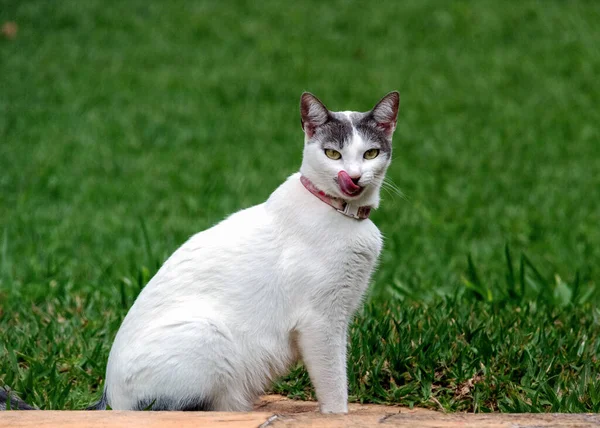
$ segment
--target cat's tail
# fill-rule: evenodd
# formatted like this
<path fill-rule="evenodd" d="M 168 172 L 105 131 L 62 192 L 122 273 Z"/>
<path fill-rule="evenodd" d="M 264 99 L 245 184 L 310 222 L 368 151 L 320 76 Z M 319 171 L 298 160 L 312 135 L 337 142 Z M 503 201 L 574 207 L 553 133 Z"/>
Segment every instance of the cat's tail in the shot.
<path fill-rule="evenodd" d="M 39 410 L 29 405 L 18 397 L 18 396 L 9 389 L 4 387 L 0 387 L 0 411 L 7 410 Z"/>
<path fill-rule="evenodd" d="M 106 391 L 104 391 L 102 396 L 100 400 L 94 404 L 86 408 L 86 410 L 106 410 L 107 406 L 107 404 Z"/>
<path fill-rule="evenodd" d="M 22 400 L 13 392 L 9 389 L 5 387 L 0 387 L 0 411 L 9 410 L 38 410 L 40 409 L 31 406 Z M 85 409 L 87 410 L 105 410 L 107 406 L 106 392 L 104 392 L 101 399 L 96 403 Z"/>

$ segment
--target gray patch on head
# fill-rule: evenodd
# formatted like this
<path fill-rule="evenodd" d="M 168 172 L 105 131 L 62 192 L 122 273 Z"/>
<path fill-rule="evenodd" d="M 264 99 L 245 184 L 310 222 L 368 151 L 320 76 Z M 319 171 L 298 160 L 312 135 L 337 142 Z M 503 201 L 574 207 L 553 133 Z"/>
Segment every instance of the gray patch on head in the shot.
<path fill-rule="evenodd" d="M 315 134 L 311 140 L 312 143 L 318 141 L 322 144 L 326 143 L 335 146 L 331 148 L 343 149 L 346 144 L 351 141 L 353 134 L 353 128 L 355 128 L 361 137 L 365 140 L 376 144 L 380 151 L 390 157 L 392 150 L 391 140 L 387 138 L 383 130 L 379 129 L 374 118 L 372 112 L 352 112 L 349 116 L 336 112 L 329 112 L 329 118 L 324 124 L 316 128 Z"/>
<path fill-rule="evenodd" d="M 376 143 L 381 152 L 390 156 L 392 151 L 391 139 L 387 138 L 383 130 L 379 129 L 371 111 L 365 113 L 352 113 L 350 116 L 353 125 L 364 140 Z"/>
<path fill-rule="evenodd" d="M 153 399 L 147 399 L 139 400 L 136 406 L 136 410 L 167 411 L 210 411 L 214 409 L 214 407 L 211 401 L 205 398 L 191 398 L 183 400 L 179 399 L 173 399 L 164 397 Z"/>
<path fill-rule="evenodd" d="M 353 133 L 352 124 L 344 115 L 334 112 L 329 112 L 328 120 L 322 125 L 316 128 L 312 141 L 319 141 L 322 143 L 328 143 L 341 150 L 347 142 L 351 140 Z"/>

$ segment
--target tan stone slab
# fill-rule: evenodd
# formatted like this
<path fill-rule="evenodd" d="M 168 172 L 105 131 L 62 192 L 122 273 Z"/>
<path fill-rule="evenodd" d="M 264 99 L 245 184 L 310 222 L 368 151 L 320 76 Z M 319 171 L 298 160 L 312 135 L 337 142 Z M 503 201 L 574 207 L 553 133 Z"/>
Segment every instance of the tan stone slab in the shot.
<path fill-rule="evenodd" d="M 311 401 L 292 400 L 279 395 L 265 395 L 255 404 L 254 411 L 266 412 L 276 414 L 314 413 L 318 414 L 318 403 Z M 349 410 L 351 414 L 373 414 L 384 415 L 390 413 L 423 414 L 429 415 L 432 414 L 438 414 L 438 412 L 432 410 L 421 408 L 411 408 L 394 405 L 385 405 L 369 404 L 349 403 Z"/>
<path fill-rule="evenodd" d="M 395 406 L 349 404 L 349 415 L 320 415 L 317 403 L 291 400 L 275 395 L 262 397 L 256 404 L 254 412 L 243 413 L 191 412 L 134 412 L 112 411 L 16 411 L 0 412 L 0 427 L 17 428 L 46 428 L 50 427 L 85 428 L 123 427 L 140 428 L 145 427 L 177 428 L 196 427 L 219 428 L 248 427 L 271 428 L 298 427 L 331 428 L 351 428 L 381 426 L 381 427 L 470 428 L 569 427 L 600 427 L 600 415 L 596 414 L 447 414 L 425 409 L 409 409 L 405 407 Z"/>
<path fill-rule="evenodd" d="M 283 415 L 272 418 L 269 424 L 262 426 L 272 428 L 297 427 L 328 428 L 357 428 L 377 426 L 395 428 L 522 428 L 564 428 L 568 427 L 589 428 L 596 428 L 600 426 L 600 416 L 587 414 L 491 414 L 487 415 L 475 414 L 454 414 L 450 415 L 438 414 L 431 415 L 410 413 L 389 414 L 385 415 L 367 414 L 351 414 L 345 416 L 329 415 L 316 416 L 309 414 L 303 414 Z"/>
<path fill-rule="evenodd" d="M 276 395 L 263 396 L 255 406 L 255 411 L 267 412 L 276 415 L 263 427 L 323 427 L 327 428 L 342 427 L 372 427 L 387 417 L 398 414 L 414 415 L 418 414 L 429 417 L 437 415 L 435 411 L 419 408 L 412 409 L 394 405 L 384 405 L 349 403 L 349 415 L 323 415 L 318 412 L 318 404 L 314 402 L 293 400 Z"/>
<path fill-rule="evenodd" d="M 439 414 L 433 419 L 418 415 L 409 416 L 401 414 L 392 416 L 384 421 L 384 426 L 401 427 L 412 427 L 417 426 L 425 428 L 444 427 L 452 428 L 456 427 L 469 428 L 481 427 L 486 428 L 515 428 L 570 427 L 578 427 L 583 428 L 600 426 L 600 415 L 596 414 L 504 414 L 500 413 L 486 414 Z"/>
<path fill-rule="evenodd" d="M 318 413 L 318 405 L 313 402 L 291 400 L 277 395 L 263 396 L 255 406 L 255 410 L 274 413 L 276 417 L 272 418 L 267 426 L 271 428 L 284 427 L 312 427 L 316 428 L 359 427 L 371 427 L 375 426 L 394 427 L 453 428 L 457 427 L 470 428 L 488 428 L 551 427 L 600 427 L 600 415 L 594 414 L 473 414 L 462 413 L 447 414 L 427 409 L 418 408 L 410 409 L 406 407 L 367 404 L 363 405 L 351 403 L 349 407 L 349 415 L 344 416 L 334 415 L 322 415 Z"/>
<path fill-rule="evenodd" d="M 263 424 L 273 415 L 261 412 L 243 413 L 189 412 L 169 412 L 101 411 L 7 411 L 0 413 L 0 427 L 15 428 L 47 428 L 54 427 L 77 428 L 102 428 L 111 427 L 134 428 L 195 428 L 199 427 L 230 428 L 256 428 Z"/>

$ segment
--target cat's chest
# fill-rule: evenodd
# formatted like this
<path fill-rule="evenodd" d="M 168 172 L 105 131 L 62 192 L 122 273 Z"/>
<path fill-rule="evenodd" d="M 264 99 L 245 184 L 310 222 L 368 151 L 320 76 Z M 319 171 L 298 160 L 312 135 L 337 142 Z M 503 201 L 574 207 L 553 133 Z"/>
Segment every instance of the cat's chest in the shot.
<path fill-rule="evenodd" d="M 333 283 L 344 282 L 349 285 L 354 283 L 361 287 L 365 286 L 379 256 L 382 245 L 381 233 L 371 221 L 361 221 L 333 218 L 335 219 L 307 225 L 295 233 L 294 244 L 284 245 L 286 249 L 282 254 L 288 267 L 307 283 L 317 287 Z"/>
<path fill-rule="evenodd" d="M 377 260 L 382 245 L 380 231 L 371 223 L 368 225 L 360 223 L 359 227 L 325 227 L 313 230 L 314 238 L 312 242 L 313 248 L 317 254 L 321 254 L 328 257 L 332 257 L 340 263 L 358 262 L 367 263 Z"/>

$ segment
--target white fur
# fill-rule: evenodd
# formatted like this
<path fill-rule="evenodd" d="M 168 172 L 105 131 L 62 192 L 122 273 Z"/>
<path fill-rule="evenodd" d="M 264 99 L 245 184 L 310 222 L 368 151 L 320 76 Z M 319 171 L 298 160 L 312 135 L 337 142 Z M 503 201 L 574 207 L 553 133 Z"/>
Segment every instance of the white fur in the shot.
<path fill-rule="evenodd" d="M 127 315 L 115 339 L 108 362 L 105 393 L 112 409 L 135 409 L 140 400 L 167 397 L 184 402 L 205 396 L 219 411 L 242 411 L 251 409 L 253 403 L 273 379 L 286 373 L 292 363 L 302 357 L 315 387 L 322 412 L 347 413 L 346 352 L 348 325 L 366 290 L 382 246 L 381 234 L 371 220 L 358 221 L 342 215 L 307 191 L 301 184 L 298 173 L 291 176 L 262 204 L 237 212 L 215 226 L 192 237 L 169 258 L 144 289 Z M 345 147 L 340 162 L 328 159 L 318 144 L 306 144 L 301 171 L 324 191 L 340 197 L 333 180 L 341 169 L 359 171 L 365 191 L 352 203 L 377 206 L 379 199 L 379 190 L 389 159 L 363 160 L 362 155 L 370 146 L 355 133 L 353 142 Z"/>

